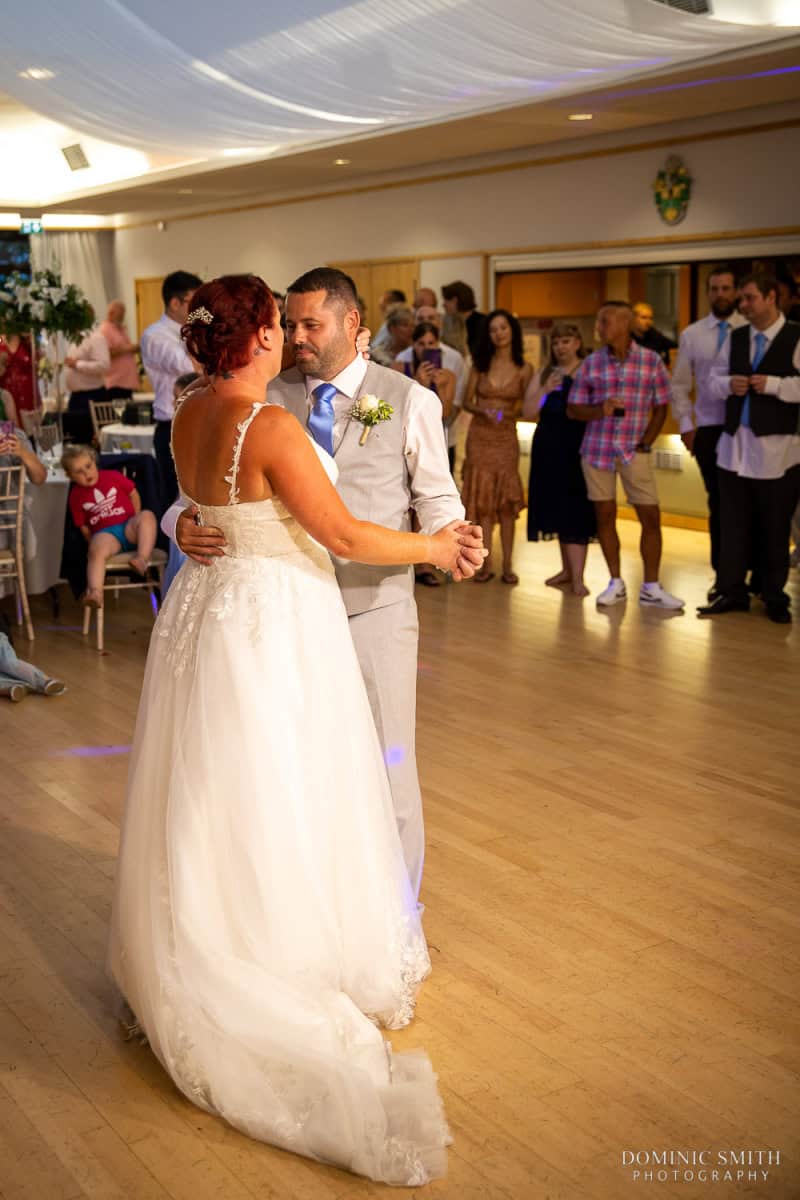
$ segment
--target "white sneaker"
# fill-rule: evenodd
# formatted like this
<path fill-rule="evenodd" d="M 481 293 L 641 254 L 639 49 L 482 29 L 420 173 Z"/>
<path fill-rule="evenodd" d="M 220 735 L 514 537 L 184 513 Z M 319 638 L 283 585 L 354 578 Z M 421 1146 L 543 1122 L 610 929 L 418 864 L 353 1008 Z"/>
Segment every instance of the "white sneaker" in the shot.
<path fill-rule="evenodd" d="M 626 587 L 623 581 L 611 579 L 606 589 L 597 596 L 596 603 L 599 606 L 612 606 L 625 601 L 627 597 Z"/>
<path fill-rule="evenodd" d="M 639 603 L 644 606 L 657 607 L 664 609 L 679 610 L 685 608 L 685 601 L 667 592 L 659 582 L 641 586 L 639 597 Z"/>

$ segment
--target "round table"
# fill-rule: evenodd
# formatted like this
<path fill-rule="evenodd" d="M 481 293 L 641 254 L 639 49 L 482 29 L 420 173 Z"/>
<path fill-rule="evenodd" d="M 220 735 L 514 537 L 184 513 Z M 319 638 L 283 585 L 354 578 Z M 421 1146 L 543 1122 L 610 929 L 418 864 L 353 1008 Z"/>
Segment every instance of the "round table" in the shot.
<path fill-rule="evenodd" d="M 155 425 L 127 425 L 120 423 L 114 423 L 102 427 L 100 431 L 101 447 L 101 453 L 125 452 L 154 454 L 153 448 Z"/>

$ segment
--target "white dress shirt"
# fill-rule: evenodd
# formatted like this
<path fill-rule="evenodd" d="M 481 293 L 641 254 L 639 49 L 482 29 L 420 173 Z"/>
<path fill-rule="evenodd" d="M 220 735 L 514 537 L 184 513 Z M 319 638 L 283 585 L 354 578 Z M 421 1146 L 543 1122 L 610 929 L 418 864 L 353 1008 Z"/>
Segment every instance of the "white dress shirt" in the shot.
<path fill-rule="evenodd" d="M 447 426 L 447 434 L 448 446 L 456 445 L 457 440 L 457 433 L 455 427 L 455 419 L 458 414 L 455 409 L 462 408 L 467 375 L 464 356 L 454 348 L 442 343 L 440 347 L 442 354 L 442 367 L 454 373 L 455 379 L 454 411 Z M 398 353 L 396 362 L 413 363 L 414 350 L 412 346 Z"/>
<path fill-rule="evenodd" d="M 410 391 L 403 434 L 403 444 L 407 467 L 412 481 L 413 505 L 419 519 L 422 533 L 433 534 L 453 520 L 463 519 L 465 511 L 449 469 L 446 455 L 442 453 L 443 442 L 442 411 L 441 403 L 436 395 L 413 380 L 408 380 Z M 355 398 L 363 382 L 367 368 L 367 361 L 360 354 L 330 382 L 306 376 L 306 394 L 309 413 L 314 402 L 312 393 L 322 382 L 329 382 L 337 388 L 337 394 L 333 399 L 334 418 L 333 441 L 334 455 L 342 439 Z"/>
<path fill-rule="evenodd" d="M 170 421 L 174 415 L 174 383 L 180 376 L 196 370 L 180 336 L 181 325 L 164 313 L 160 319 L 145 329 L 140 338 L 141 355 L 144 368 L 153 386 L 155 396 L 153 410 L 155 420 Z"/>
<path fill-rule="evenodd" d="M 98 327 L 91 331 L 77 347 L 71 347 L 69 352 L 77 358 L 76 366 L 66 368 L 65 379 L 67 389 L 71 393 L 93 390 L 104 386 L 104 377 L 111 365 L 110 353 L 107 341 Z"/>
<path fill-rule="evenodd" d="M 788 470 L 800 463 L 800 436 L 796 433 L 757 437 L 749 426 L 740 425 L 733 435 L 723 433 L 718 444 L 716 465 L 744 477 L 758 479 L 773 479 L 782 477 Z M 730 393 L 730 345 L 728 339 L 721 349 L 713 365 L 710 380 L 710 389 L 716 400 L 725 400 Z M 787 403 L 798 405 L 798 417 L 800 417 L 800 375 L 783 377 L 767 376 L 765 392 Z M 750 325 L 750 356 L 752 361 L 757 333 L 762 332 L 766 338 L 765 354 L 785 323 L 785 317 L 781 314 L 771 326 L 760 332 Z M 793 365 L 800 372 L 800 341 L 793 354 Z"/>
<path fill-rule="evenodd" d="M 410 391 L 403 434 L 403 451 L 411 481 L 412 503 L 420 522 L 422 534 L 432 535 L 452 521 L 464 519 L 465 510 L 450 472 L 444 445 L 441 404 L 437 396 L 414 381 L 408 380 Z M 307 409 L 309 413 L 314 402 L 312 393 L 322 382 L 331 382 L 339 393 L 333 399 L 334 419 L 333 440 L 334 454 L 348 424 L 349 414 L 366 374 L 367 362 L 360 354 L 331 381 L 305 377 Z M 167 537 L 174 541 L 177 520 L 189 500 L 182 499 L 166 511 L 161 522 L 161 527 Z"/>
<path fill-rule="evenodd" d="M 730 331 L 746 323 L 745 318 L 735 311 L 727 318 L 718 318 L 712 314 L 688 326 L 680 335 L 678 354 L 671 376 L 673 413 L 682 434 L 696 427 L 723 425 L 725 418 L 725 397 L 721 401 L 712 395 L 709 383 L 710 374 L 718 352 L 720 323 L 726 320 Z M 691 388 L 694 375 L 696 394 L 693 417 L 692 411 Z M 720 348 L 729 344 L 726 337 Z"/>

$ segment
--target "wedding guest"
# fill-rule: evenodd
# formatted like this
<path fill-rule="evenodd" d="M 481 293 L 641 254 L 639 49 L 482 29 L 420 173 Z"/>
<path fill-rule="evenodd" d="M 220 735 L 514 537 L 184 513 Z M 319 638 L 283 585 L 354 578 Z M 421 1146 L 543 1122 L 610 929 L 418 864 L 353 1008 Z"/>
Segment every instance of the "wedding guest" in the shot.
<path fill-rule="evenodd" d="M 640 302 L 633 305 L 633 318 L 632 333 L 633 339 L 645 348 L 653 351 L 661 357 L 666 366 L 669 366 L 671 351 L 676 348 L 676 343 L 670 338 L 654 327 L 654 312 L 651 304 Z"/>
<path fill-rule="evenodd" d="M 494 526 L 499 523 L 502 549 L 502 582 L 515 586 L 520 580 L 511 566 L 516 519 L 526 504 L 519 472 L 519 449 L 516 424 L 522 413 L 523 401 L 533 373 L 531 365 L 524 362 L 521 325 L 510 312 L 497 308 L 486 319 L 481 337 L 474 350 L 474 364 L 467 383 L 464 410 L 474 415 L 467 438 L 461 498 L 469 521 L 482 525 L 484 545 L 490 551 L 483 567 L 474 577 L 476 582 L 487 582 L 495 577 L 490 566 Z"/>
<path fill-rule="evenodd" d="M 717 446 L 724 428 L 725 400 L 713 398 L 710 381 L 712 365 L 732 330 L 747 322 L 736 310 L 737 300 L 736 282 L 733 268 L 723 264 L 713 268 L 707 279 L 707 295 L 711 313 L 687 327 L 680 335 L 679 348 L 671 379 L 673 412 L 684 446 L 696 460 L 706 491 L 709 516 L 710 557 L 715 579 L 708 593 L 708 601 L 713 601 L 718 593 L 720 533 L 719 492 L 717 458 Z M 691 398 L 694 382 L 694 404 Z"/>
<path fill-rule="evenodd" d="M 523 416 L 527 421 L 539 417 L 532 443 L 528 500 L 528 540 L 533 541 L 557 535 L 559 542 L 562 570 L 545 580 L 546 585 L 556 587 L 564 586 L 582 598 L 590 593 L 583 580 L 589 540 L 596 535 L 596 520 L 593 503 L 588 499 L 580 452 L 586 425 L 567 416 L 567 405 L 574 378 L 585 355 L 580 329 L 576 325 L 562 322 L 554 325 L 551 336 L 549 361 L 533 380 L 523 405 Z"/>
<path fill-rule="evenodd" d="M 412 333 L 411 357 L 397 357 L 392 365 L 394 369 L 399 371 L 432 391 L 438 396 L 442 406 L 443 420 L 445 424 L 453 412 L 455 397 L 456 381 L 454 372 L 444 367 L 438 327 L 432 322 L 423 321 L 414 326 Z"/>
<path fill-rule="evenodd" d="M 410 308 L 400 306 L 392 309 L 387 316 L 385 324 L 389 338 L 382 343 L 373 340 L 369 347 L 370 355 L 378 364 L 391 367 L 397 356 L 411 345 L 414 327 L 414 314 Z"/>
<path fill-rule="evenodd" d="M 111 362 L 110 368 L 105 375 L 104 382 L 108 400 L 131 400 L 134 391 L 139 388 L 139 375 L 136 357 L 140 347 L 131 341 L 124 322 L 125 314 L 125 304 L 119 300 L 113 300 L 108 307 L 105 321 L 100 324 L 99 328 L 108 345 Z"/>
<path fill-rule="evenodd" d="M 711 373 L 711 393 L 719 400 L 725 397 L 725 426 L 716 451 L 719 474 L 721 531 L 718 596 L 697 611 L 703 617 L 750 609 L 746 573 L 753 560 L 758 565 L 761 592 L 769 620 L 781 624 L 791 623 L 790 598 L 785 590 L 789 567 L 789 547 L 792 517 L 800 499 L 800 439 L 797 435 L 800 406 L 800 324 L 787 321 L 778 306 L 779 282 L 766 272 L 754 272 L 740 281 L 739 309 L 750 324 L 734 330 L 719 352 Z"/>
<path fill-rule="evenodd" d="M 445 344 L 442 338 L 442 314 L 434 307 L 425 305 L 418 308 L 415 313 L 415 321 L 417 325 L 423 322 L 430 322 L 437 327 L 437 343 L 442 355 L 442 367 L 452 372 L 455 377 L 455 393 L 451 413 L 445 420 L 448 444 L 448 456 L 452 473 L 454 468 L 457 438 L 455 423 L 463 405 L 464 390 L 466 385 L 467 371 L 464 357 L 456 350 Z M 414 346 L 410 346 L 400 352 L 395 361 L 408 364 L 414 360 Z"/>
<path fill-rule="evenodd" d="M 32 338 L 30 334 L 0 333 L 0 385 L 11 393 L 18 412 L 25 411 L 33 411 L 41 406 L 37 377 L 32 362 Z"/>
<path fill-rule="evenodd" d="M 658 354 L 639 345 L 632 337 L 633 313 L 628 302 L 608 301 L 600 308 L 596 328 L 603 345 L 584 360 L 575 377 L 568 404 L 568 416 L 589 422 L 581 446 L 582 467 L 589 497 L 595 504 L 598 537 L 610 574 L 609 584 L 597 598 L 597 606 L 611 606 L 626 601 L 627 594 L 620 567 L 620 545 L 617 529 L 616 480 L 620 476 L 629 503 L 634 506 L 641 528 L 640 548 L 645 574 L 639 596 L 640 605 L 673 610 L 684 608 L 684 602 L 664 589 L 659 580 L 662 543 L 657 487 L 650 455 L 654 441 L 663 426 L 670 398 L 669 377 Z"/>
<path fill-rule="evenodd" d="M 454 315 L 460 315 L 465 322 L 469 352 L 474 356 L 476 348 L 483 335 L 486 318 L 484 314 L 478 311 L 473 289 L 463 281 L 455 281 L 441 288 L 445 312 Z"/>
<path fill-rule="evenodd" d="M 77 346 L 73 346 L 65 358 L 66 375 L 65 380 L 69 392 L 68 413 L 73 414 L 89 415 L 89 402 L 107 400 L 104 381 L 111 365 L 109 345 L 99 326 L 90 331 Z"/>
<path fill-rule="evenodd" d="M 97 455 L 92 447 L 76 445 L 66 448 L 62 457 L 62 466 L 73 485 L 69 495 L 69 507 L 74 522 L 88 543 L 87 589 L 82 599 L 83 604 L 97 609 L 103 606 L 103 590 L 107 560 L 116 554 L 137 551 L 130 561 L 131 568 L 142 576 L 146 576 L 157 535 L 156 517 L 151 511 L 141 509 L 141 500 L 134 483 L 120 472 L 98 469 Z"/>
<path fill-rule="evenodd" d="M 415 293 L 413 304 L 415 310 L 425 307 L 437 309 L 437 297 L 434 289 L 427 287 L 418 287 Z"/>
<path fill-rule="evenodd" d="M 161 474 L 163 506 L 167 509 L 175 500 L 179 492 L 171 450 L 171 426 L 174 409 L 174 383 L 179 376 L 194 371 L 194 366 L 181 339 L 181 328 L 186 322 L 193 293 L 202 282 L 199 277 L 189 272 L 178 270 L 166 276 L 162 285 L 163 315 L 143 331 L 140 341 L 143 366 L 153 386 L 155 395 L 153 410 L 156 427 L 154 437 L 154 450 Z"/>
<path fill-rule="evenodd" d="M 414 328 L 412 345 L 395 360 L 391 367 L 434 392 L 438 397 L 442 406 L 443 424 L 446 433 L 448 422 L 453 418 L 456 383 L 454 373 L 442 366 L 442 349 L 439 339 L 439 331 L 436 323 L 421 321 Z M 437 587 L 441 584 L 432 563 L 420 563 L 415 566 L 415 581 L 429 587 Z M 414 514 L 412 527 L 416 533 L 420 530 L 419 522 Z M 451 460 L 450 465 L 451 474 L 453 464 Z M 411 357 L 406 357 L 410 350 Z"/>
<path fill-rule="evenodd" d="M 12 702 L 21 702 L 29 692 L 34 692 L 47 696 L 62 695 L 67 689 L 63 682 L 48 675 L 36 667 L 18 658 L 8 637 L 4 632 L 0 632 L 0 696 L 5 696 Z"/>
<path fill-rule="evenodd" d="M 12 432 L 4 432 L 0 429 L 0 467 L 16 466 L 20 464 L 24 466 L 27 479 L 31 484 L 38 486 L 44 483 L 47 477 L 47 469 L 38 457 L 27 435 L 20 428 L 14 428 Z"/>
<path fill-rule="evenodd" d="M 786 319 L 796 322 L 800 322 L 800 289 L 794 276 L 788 266 L 783 265 L 775 272 L 779 290 L 779 307 Z"/>
<path fill-rule="evenodd" d="M 442 342 L 456 351 L 466 360 L 470 354 L 465 319 L 458 313 L 445 312 L 442 323 Z"/>
<path fill-rule="evenodd" d="M 407 307 L 407 301 L 405 292 L 399 289 L 388 289 L 382 295 L 378 306 L 383 317 L 383 321 L 372 342 L 371 349 L 385 350 L 390 347 L 391 339 L 388 320 L 390 313 L 398 307 Z M 364 315 L 362 311 L 362 325 L 364 321 Z"/>

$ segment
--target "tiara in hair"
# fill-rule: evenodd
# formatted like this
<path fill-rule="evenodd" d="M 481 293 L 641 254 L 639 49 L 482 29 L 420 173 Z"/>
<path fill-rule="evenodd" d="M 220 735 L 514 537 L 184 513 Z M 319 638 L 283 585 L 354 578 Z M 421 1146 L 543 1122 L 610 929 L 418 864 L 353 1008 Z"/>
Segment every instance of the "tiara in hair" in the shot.
<path fill-rule="evenodd" d="M 186 321 L 187 324 L 192 324 L 197 322 L 201 322 L 207 325 L 213 322 L 213 315 L 206 307 L 199 307 L 188 314 Z"/>

